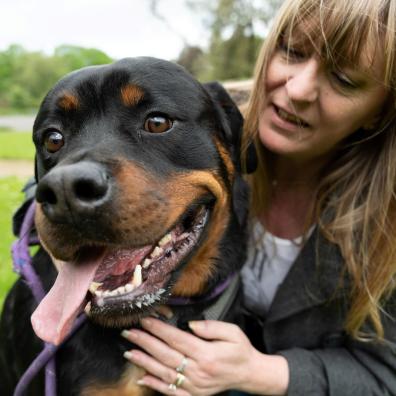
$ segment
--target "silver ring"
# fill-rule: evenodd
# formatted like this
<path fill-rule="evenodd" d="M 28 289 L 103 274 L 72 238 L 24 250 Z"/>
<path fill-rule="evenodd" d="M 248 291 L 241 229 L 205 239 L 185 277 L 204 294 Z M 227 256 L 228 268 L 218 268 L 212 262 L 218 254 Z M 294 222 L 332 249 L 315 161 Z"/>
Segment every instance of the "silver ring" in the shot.
<path fill-rule="evenodd" d="M 183 357 L 183 358 L 180 365 L 176 368 L 176 370 L 177 372 L 182 374 L 184 371 L 188 363 L 188 361 L 186 357 Z"/>

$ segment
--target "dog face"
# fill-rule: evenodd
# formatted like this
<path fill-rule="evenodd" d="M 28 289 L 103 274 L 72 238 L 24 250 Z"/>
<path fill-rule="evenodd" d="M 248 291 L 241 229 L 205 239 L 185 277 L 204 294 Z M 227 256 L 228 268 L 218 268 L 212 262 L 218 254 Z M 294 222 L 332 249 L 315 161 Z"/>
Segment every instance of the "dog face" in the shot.
<path fill-rule="evenodd" d="M 59 272 L 54 286 L 33 315 L 32 322 L 37 334 L 46 341 L 58 343 L 63 339 L 76 315 L 85 307 L 91 319 L 107 326 L 127 326 L 152 310 L 155 305 L 164 303 L 169 295 L 198 296 L 209 291 L 221 280 L 239 268 L 243 262 L 244 225 L 247 205 L 245 187 L 241 181 L 238 150 L 242 121 L 240 114 L 225 92 L 217 86 L 203 87 L 178 65 L 152 58 L 123 59 L 111 65 L 86 68 L 66 76 L 49 93 L 43 102 L 34 125 L 34 142 L 36 146 L 37 194 L 36 225 L 42 244 L 57 264 Z"/>

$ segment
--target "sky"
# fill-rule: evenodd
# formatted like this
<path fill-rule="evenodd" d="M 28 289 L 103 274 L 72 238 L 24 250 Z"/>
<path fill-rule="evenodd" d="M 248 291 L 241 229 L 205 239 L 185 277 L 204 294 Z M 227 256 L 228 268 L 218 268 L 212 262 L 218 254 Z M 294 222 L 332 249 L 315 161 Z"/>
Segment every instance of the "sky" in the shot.
<path fill-rule="evenodd" d="M 159 12 L 167 19 L 165 23 L 150 13 L 150 0 L 0 0 L 0 51 L 4 50 L 11 44 L 20 44 L 28 50 L 36 50 L 51 54 L 55 47 L 64 44 L 76 45 L 89 48 L 93 47 L 102 50 L 115 59 L 132 56 L 153 56 L 169 60 L 177 57 L 184 45 L 183 38 L 189 45 L 207 46 L 209 35 L 203 25 L 200 17 L 189 10 L 183 0 L 160 0 Z"/>

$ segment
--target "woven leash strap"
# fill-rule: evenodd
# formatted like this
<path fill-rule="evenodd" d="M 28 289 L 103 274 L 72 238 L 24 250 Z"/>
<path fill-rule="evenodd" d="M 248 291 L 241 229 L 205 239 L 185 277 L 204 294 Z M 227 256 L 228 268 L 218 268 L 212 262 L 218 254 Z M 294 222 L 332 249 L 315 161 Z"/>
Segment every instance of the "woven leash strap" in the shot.
<path fill-rule="evenodd" d="M 45 297 L 45 292 L 40 279 L 34 269 L 32 263 L 32 258 L 29 251 L 29 245 L 39 242 L 30 238 L 30 234 L 34 224 L 35 204 L 34 200 L 26 212 L 21 228 L 19 239 L 13 243 L 11 251 L 13 260 L 13 265 L 14 271 L 21 275 L 29 287 L 37 303 L 38 303 Z M 56 387 L 56 374 L 55 355 L 59 347 L 49 343 L 45 343 L 43 351 L 36 357 L 20 379 L 14 391 L 14 396 L 23 396 L 31 382 L 43 367 L 45 367 L 45 396 L 56 396 L 57 392 Z M 76 321 L 71 332 L 66 339 L 69 339 L 80 326 L 84 323 L 86 317 L 83 313 Z"/>

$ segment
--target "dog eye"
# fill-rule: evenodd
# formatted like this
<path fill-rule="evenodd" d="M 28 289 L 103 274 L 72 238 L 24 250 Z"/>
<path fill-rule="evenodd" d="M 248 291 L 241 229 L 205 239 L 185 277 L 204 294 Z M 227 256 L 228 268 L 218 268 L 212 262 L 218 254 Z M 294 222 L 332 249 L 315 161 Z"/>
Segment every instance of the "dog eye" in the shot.
<path fill-rule="evenodd" d="M 171 128 L 173 124 L 171 120 L 165 116 L 159 115 L 154 115 L 156 116 L 151 116 L 147 118 L 144 125 L 144 129 L 149 132 L 156 133 L 162 133 L 167 131 Z"/>
<path fill-rule="evenodd" d="M 50 153 L 54 153 L 61 149 L 61 148 L 64 144 L 64 138 L 62 134 L 57 131 L 48 131 L 45 136 L 44 141 L 44 145 L 46 150 Z"/>

